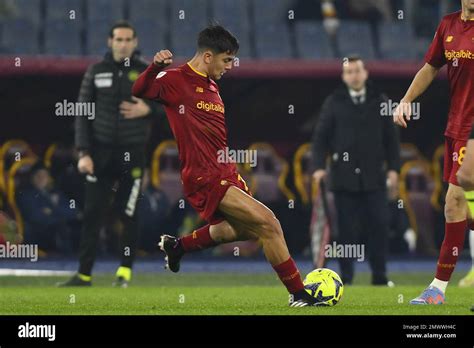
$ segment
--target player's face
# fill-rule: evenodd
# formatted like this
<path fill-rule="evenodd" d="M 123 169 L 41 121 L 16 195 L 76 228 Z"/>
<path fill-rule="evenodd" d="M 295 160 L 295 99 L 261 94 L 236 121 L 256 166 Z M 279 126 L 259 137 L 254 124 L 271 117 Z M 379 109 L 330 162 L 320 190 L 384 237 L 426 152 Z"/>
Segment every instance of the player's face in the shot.
<path fill-rule="evenodd" d="M 217 54 L 213 54 L 209 66 L 209 74 L 211 78 L 215 80 L 219 80 L 226 72 L 232 69 L 235 56 L 234 54 L 224 53 Z"/>
<path fill-rule="evenodd" d="M 120 62 L 132 55 L 137 46 L 137 39 L 133 37 L 133 30 L 128 28 L 115 28 L 113 34 L 113 38 L 109 38 L 108 44 L 112 51 L 113 56 L 115 61 L 119 61 Z"/>
<path fill-rule="evenodd" d="M 343 65 L 343 69 L 342 78 L 345 84 L 350 88 L 357 91 L 363 89 L 368 77 L 368 73 L 364 66 L 363 62 L 360 60 L 357 61 L 349 62 Z"/>
<path fill-rule="evenodd" d="M 463 9 L 470 10 L 468 11 L 474 12 L 474 0 L 462 0 L 462 3 Z"/>

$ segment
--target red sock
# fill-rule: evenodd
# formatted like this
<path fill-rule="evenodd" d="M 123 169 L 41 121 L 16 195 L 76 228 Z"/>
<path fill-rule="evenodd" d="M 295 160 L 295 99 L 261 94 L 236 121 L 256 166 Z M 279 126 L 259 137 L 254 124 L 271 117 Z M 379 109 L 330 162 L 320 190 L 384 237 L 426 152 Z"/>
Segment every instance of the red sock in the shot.
<path fill-rule="evenodd" d="M 272 266 L 278 275 L 280 279 L 287 289 L 290 294 L 294 294 L 299 291 L 303 289 L 304 287 L 299 271 L 293 259 L 290 257 L 288 260 L 278 265 Z"/>
<path fill-rule="evenodd" d="M 445 236 L 441 248 L 440 254 L 437 265 L 436 278 L 443 281 L 449 281 L 457 262 L 458 257 L 463 249 L 466 229 L 467 225 L 467 220 L 458 222 L 445 224 Z"/>
<path fill-rule="evenodd" d="M 210 233 L 210 226 L 209 224 L 197 230 L 193 231 L 193 233 L 180 238 L 181 244 L 185 252 L 190 252 L 205 249 L 217 245 L 217 243 L 211 238 Z"/>

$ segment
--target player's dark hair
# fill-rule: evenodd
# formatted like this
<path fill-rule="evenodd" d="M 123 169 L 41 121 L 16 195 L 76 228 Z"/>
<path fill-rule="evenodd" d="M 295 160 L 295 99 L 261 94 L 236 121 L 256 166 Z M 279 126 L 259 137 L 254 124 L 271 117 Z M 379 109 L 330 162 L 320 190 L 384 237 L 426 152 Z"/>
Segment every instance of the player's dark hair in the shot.
<path fill-rule="evenodd" d="M 118 28 L 124 28 L 131 29 L 133 32 L 133 38 L 137 37 L 136 36 L 136 31 L 134 27 L 128 22 L 123 20 L 116 22 L 111 28 L 109 32 L 109 37 L 112 38 L 113 38 L 114 34 L 114 30 Z"/>
<path fill-rule="evenodd" d="M 239 48 L 239 43 L 236 37 L 232 35 L 229 31 L 222 26 L 217 24 L 211 24 L 200 32 L 198 36 L 198 51 L 202 52 L 207 49 L 211 50 L 213 53 L 217 54 L 221 53 L 236 54 Z"/>
<path fill-rule="evenodd" d="M 343 59 L 344 62 L 348 62 L 350 63 L 360 61 L 364 62 L 361 56 L 357 54 L 353 54 Z"/>

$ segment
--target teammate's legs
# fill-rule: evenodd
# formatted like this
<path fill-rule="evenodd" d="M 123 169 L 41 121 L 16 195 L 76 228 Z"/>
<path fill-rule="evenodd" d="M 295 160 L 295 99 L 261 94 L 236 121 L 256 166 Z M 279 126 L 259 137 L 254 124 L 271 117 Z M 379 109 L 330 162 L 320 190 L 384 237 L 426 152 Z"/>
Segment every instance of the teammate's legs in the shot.
<path fill-rule="evenodd" d="M 444 303 L 446 289 L 464 244 L 465 234 L 468 223 L 467 218 L 468 217 L 467 204 L 463 188 L 459 186 L 457 179 L 457 175 L 465 156 L 466 143 L 452 138 L 446 137 L 445 142 L 444 165 L 444 173 L 443 180 L 449 183 L 445 201 L 445 206 L 444 210 L 445 220 L 445 233 L 438 260 L 435 278 L 427 289 L 418 297 L 409 302 L 412 304 L 440 304 Z"/>
<path fill-rule="evenodd" d="M 445 218 L 446 220 L 445 235 L 441 248 L 440 255 L 438 261 L 436 275 L 432 285 L 436 286 L 444 292 L 454 270 L 458 257 L 462 250 L 464 243 L 466 227 L 467 227 L 467 203 L 465 198 L 463 189 L 450 183 L 447 191 L 445 207 Z"/>
<path fill-rule="evenodd" d="M 447 286 L 456 265 L 458 257 L 462 251 L 464 243 L 466 227 L 467 227 L 467 205 L 463 189 L 456 185 L 450 183 L 447 192 L 445 202 L 445 234 L 438 260 L 435 277 L 430 285 L 419 297 L 412 300 L 410 304 L 439 304 L 444 303 L 444 298 Z"/>
<path fill-rule="evenodd" d="M 460 287 L 474 286 L 474 220 L 473 222 L 474 214 L 474 143 L 474 139 L 471 138 L 467 143 L 466 150 L 462 165 L 456 174 L 458 183 L 466 190 L 465 195 L 468 205 L 469 236 L 469 244 L 472 263 L 471 269 L 465 277 L 460 280 L 459 285 Z"/>

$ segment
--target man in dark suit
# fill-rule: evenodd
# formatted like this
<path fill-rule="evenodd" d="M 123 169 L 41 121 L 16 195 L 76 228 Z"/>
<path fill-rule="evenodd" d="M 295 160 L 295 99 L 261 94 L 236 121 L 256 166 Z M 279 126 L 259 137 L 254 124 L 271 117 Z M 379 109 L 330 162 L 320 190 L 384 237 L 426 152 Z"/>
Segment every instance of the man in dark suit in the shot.
<path fill-rule="evenodd" d="M 338 244 L 344 247 L 344 251 L 361 249 L 364 253 L 366 248 L 349 248 L 345 246 L 358 246 L 358 233 L 357 226 L 364 226 L 367 233 L 369 260 L 372 270 L 372 284 L 394 286 L 386 277 L 386 266 L 388 223 L 387 182 L 390 186 L 397 185 L 400 164 L 398 135 L 391 118 L 383 115 L 382 108 L 388 102 L 385 96 L 376 90 L 372 85 L 367 83 L 368 73 L 361 58 L 354 56 L 344 60 L 342 76 L 344 84 L 330 95 L 324 102 L 312 139 L 315 170 L 313 178 L 317 186 L 326 175 L 326 157 L 330 155 L 329 185 L 334 194 L 337 213 L 338 233 Z M 342 278 L 345 284 L 352 283 L 354 275 L 353 259 L 363 259 L 366 255 L 350 255 L 338 255 Z"/>

